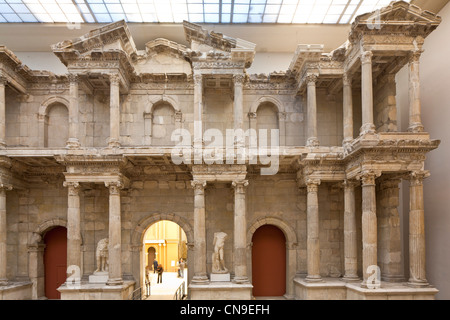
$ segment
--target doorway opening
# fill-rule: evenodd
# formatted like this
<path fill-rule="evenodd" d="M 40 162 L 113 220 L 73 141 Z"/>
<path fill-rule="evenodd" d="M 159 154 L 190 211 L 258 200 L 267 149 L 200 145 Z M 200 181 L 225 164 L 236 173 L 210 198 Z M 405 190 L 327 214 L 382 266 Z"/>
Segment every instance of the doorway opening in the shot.
<path fill-rule="evenodd" d="M 273 225 L 263 225 L 254 232 L 252 239 L 252 274 L 253 296 L 257 297 L 278 296 L 284 296 L 286 293 L 286 239 L 284 233 L 277 227 Z"/>
<path fill-rule="evenodd" d="M 172 299 L 175 293 L 184 282 L 183 294 L 187 295 L 188 264 L 187 257 L 188 253 L 187 246 L 187 238 L 185 232 L 177 223 L 167 220 L 161 220 L 149 226 L 144 235 L 143 242 L 144 264 L 142 269 L 144 273 L 143 277 L 145 285 L 145 295 L 150 299 Z M 157 272 L 161 267 L 162 272 Z M 161 273 L 161 277 L 157 275 Z"/>
<path fill-rule="evenodd" d="M 46 233 L 43 239 L 45 246 L 43 259 L 44 261 L 45 287 L 45 296 L 49 299 L 60 299 L 61 295 L 57 288 L 66 282 L 67 264 L 67 228 L 59 226 L 52 229 Z"/>

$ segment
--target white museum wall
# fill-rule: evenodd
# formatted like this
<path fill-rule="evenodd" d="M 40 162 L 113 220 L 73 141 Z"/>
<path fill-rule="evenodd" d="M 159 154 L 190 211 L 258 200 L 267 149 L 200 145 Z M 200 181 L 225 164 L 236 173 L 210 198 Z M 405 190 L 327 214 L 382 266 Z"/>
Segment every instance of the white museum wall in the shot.
<path fill-rule="evenodd" d="M 426 249 L 427 267 L 427 278 L 429 282 L 437 287 L 440 291 L 436 298 L 450 300 L 450 252 L 449 248 L 450 240 L 450 157 L 450 58 L 450 2 L 439 13 L 443 20 L 441 25 L 426 39 L 422 56 L 420 61 L 422 114 L 422 120 L 426 131 L 430 133 L 432 139 L 442 140 L 439 148 L 428 155 L 426 163 L 426 169 L 431 171 L 431 176 L 425 180 L 424 185 Z M 408 125 L 408 68 L 403 68 L 397 76 L 397 100 L 399 111 L 400 126 L 404 131 Z M 404 227 L 404 239 L 407 240 L 408 230 L 407 220 L 409 204 L 409 182 L 402 183 Z M 404 253 L 408 253 L 406 241 Z M 409 257 L 405 256 L 405 266 L 407 261 Z M 404 275 L 408 275 L 407 269 Z"/>

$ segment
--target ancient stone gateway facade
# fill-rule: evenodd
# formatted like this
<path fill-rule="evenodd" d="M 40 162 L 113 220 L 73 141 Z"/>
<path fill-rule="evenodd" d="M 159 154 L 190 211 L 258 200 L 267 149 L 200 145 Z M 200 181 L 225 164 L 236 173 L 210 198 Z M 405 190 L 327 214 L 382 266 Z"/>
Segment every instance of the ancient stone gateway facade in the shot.
<path fill-rule="evenodd" d="M 58 288 L 62 299 L 128 299 L 134 290 L 144 285 L 142 243 L 145 230 L 156 221 L 169 220 L 178 224 L 186 234 L 188 245 L 188 290 L 190 299 L 252 299 L 252 236 L 259 227 L 272 224 L 282 231 L 286 240 L 286 299 L 368 299 L 375 298 L 432 299 L 437 291 L 426 279 L 423 192 L 423 181 L 430 173 L 423 168 L 426 154 L 439 147 L 439 141 L 431 138 L 421 123 L 419 59 L 425 39 L 440 23 L 441 17 L 401 1 L 393 3 L 380 11 L 381 28 L 374 28 L 371 13 L 359 16 L 353 24 L 347 43 L 327 54 L 320 45 L 299 45 L 287 71 L 261 75 L 247 74 L 255 56 L 255 44 L 209 31 L 185 21 L 184 28 L 189 47 L 164 39 L 150 39 L 143 50 L 137 49 L 126 23 L 119 21 L 91 31 L 82 37 L 57 43 L 51 49 L 68 69 L 68 74 L 60 75 L 28 69 L 7 47 L 0 48 L 0 299 L 37 299 L 43 297 L 43 237 L 53 226 L 67 227 L 67 254 L 68 280 Z M 407 64 L 409 68 L 410 103 L 408 132 L 400 132 L 397 127 L 395 74 Z M 400 181 L 410 180 L 409 252 L 402 254 L 398 206 Z M 230 275 L 230 282 L 211 281 L 214 233 L 228 234 L 219 255 Z M 96 268 L 96 247 L 99 241 L 108 238 L 108 271 L 106 283 L 88 283 Z M 403 272 L 404 254 L 409 254 L 409 274 Z"/>

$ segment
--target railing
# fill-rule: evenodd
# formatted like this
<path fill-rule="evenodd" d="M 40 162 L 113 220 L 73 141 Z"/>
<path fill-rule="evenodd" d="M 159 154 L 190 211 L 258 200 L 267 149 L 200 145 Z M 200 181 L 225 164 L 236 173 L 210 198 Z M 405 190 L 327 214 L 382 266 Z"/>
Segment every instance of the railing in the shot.
<path fill-rule="evenodd" d="M 130 294 L 129 299 L 130 300 L 142 300 L 142 287 L 140 287 L 136 289 Z"/>
<path fill-rule="evenodd" d="M 180 285 L 176 291 L 174 295 L 173 300 L 181 300 L 185 299 L 186 296 L 185 291 L 185 281 L 183 281 Z"/>

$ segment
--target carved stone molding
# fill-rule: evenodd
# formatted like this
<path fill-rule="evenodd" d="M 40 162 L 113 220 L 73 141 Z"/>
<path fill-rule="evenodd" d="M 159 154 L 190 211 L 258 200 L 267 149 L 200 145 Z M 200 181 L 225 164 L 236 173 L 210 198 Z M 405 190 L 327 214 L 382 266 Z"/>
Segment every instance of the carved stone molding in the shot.
<path fill-rule="evenodd" d="M 345 179 L 343 183 L 342 184 L 343 187 L 346 188 L 348 187 L 351 188 L 357 187 L 360 183 L 359 181 L 355 180 L 353 180 Z"/>
<path fill-rule="evenodd" d="M 119 85 L 120 79 L 119 74 L 115 73 L 111 73 L 113 74 L 109 74 L 109 78 L 111 85 Z"/>
<path fill-rule="evenodd" d="M 421 55 L 423 52 L 423 50 L 415 50 L 417 51 L 412 51 L 409 55 L 409 63 L 418 63 L 420 60 Z"/>
<path fill-rule="evenodd" d="M 257 117 L 257 113 L 255 112 L 249 112 L 248 115 L 249 118 L 252 119 L 256 119 Z"/>
<path fill-rule="evenodd" d="M 203 77 L 201 74 L 194 74 L 193 78 L 194 84 L 195 85 L 202 85 Z"/>
<path fill-rule="evenodd" d="M 0 191 L 11 191 L 13 188 L 13 186 L 11 185 L 1 183 L 0 186 Z"/>
<path fill-rule="evenodd" d="M 352 84 L 352 79 L 353 75 L 347 72 L 344 72 L 343 75 L 343 82 L 344 86 L 351 86 Z"/>

